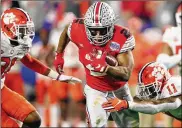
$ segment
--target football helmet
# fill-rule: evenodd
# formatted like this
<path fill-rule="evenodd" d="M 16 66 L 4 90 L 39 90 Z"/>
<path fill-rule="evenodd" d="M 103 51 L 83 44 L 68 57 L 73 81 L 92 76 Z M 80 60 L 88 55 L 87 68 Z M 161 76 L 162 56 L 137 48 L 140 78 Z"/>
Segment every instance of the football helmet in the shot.
<path fill-rule="evenodd" d="M 182 5 L 181 3 L 178 7 L 176 12 L 175 15 L 177 25 L 181 27 L 182 17 Z"/>
<path fill-rule="evenodd" d="M 13 41 L 15 41 L 19 43 L 25 43 L 28 41 L 24 41 L 25 39 L 30 38 L 32 42 L 35 34 L 35 31 L 34 24 L 28 13 L 23 10 L 24 9 L 16 8 L 11 8 L 6 10 L 5 10 L 1 16 L 1 30 L 4 35 L 9 39 Z"/>
<path fill-rule="evenodd" d="M 170 77 L 170 75 L 167 69 L 164 65 L 157 62 L 151 62 L 149 63 L 148 63 L 144 66 L 143 67 L 140 71 L 138 75 L 137 95 L 141 98 L 143 99 L 158 98 L 161 91 L 164 86 L 169 79 Z"/>
<path fill-rule="evenodd" d="M 86 29 L 86 33 L 88 38 L 91 42 L 91 43 L 95 45 L 100 46 L 105 44 L 112 38 L 114 29 L 114 25 L 116 21 L 116 17 L 114 11 L 107 3 L 101 2 L 95 2 L 94 4 L 89 7 L 85 15 L 84 20 L 84 24 Z"/>

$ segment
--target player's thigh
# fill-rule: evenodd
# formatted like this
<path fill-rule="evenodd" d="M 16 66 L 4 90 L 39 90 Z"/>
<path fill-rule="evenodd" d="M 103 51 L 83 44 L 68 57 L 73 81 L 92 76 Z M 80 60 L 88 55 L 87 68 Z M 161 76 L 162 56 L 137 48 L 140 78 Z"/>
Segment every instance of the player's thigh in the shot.
<path fill-rule="evenodd" d="M 11 117 L 23 122 L 26 117 L 32 112 L 36 110 L 35 109 L 24 97 L 13 91 L 12 91 L 5 86 L 4 86 L 2 90 L 1 91 L 1 106 L 4 111 Z"/>
<path fill-rule="evenodd" d="M 6 114 L 6 113 L 2 108 L 1 111 L 1 127 L 3 128 L 4 127 L 8 127 L 13 128 L 14 127 L 19 128 L 19 126 L 17 122 Z"/>
<path fill-rule="evenodd" d="M 112 113 L 111 114 L 113 119 L 116 123 L 118 126 L 122 127 L 126 126 L 124 127 L 139 127 L 139 116 L 138 112 L 133 111 L 128 109 L 129 110 L 124 110 Z M 128 85 L 126 83 L 126 85 L 122 87 L 115 91 L 114 92 L 115 96 L 121 99 L 129 100 L 132 101 L 133 99 L 130 92 Z"/>
<path fill-rule="evenodd" d="M 93 89 L 87 85 L 85 85 L 84 91 L 86 98 L 86 103 L 87 119 L 89 123 L 90 121 L 90 125 L 93 127 L 102 127 L 107 124 L 108 117 L 110 114 L 111 113 L 106 113 L 106 111 L 101 107 L 102 103 L 107 101 L 105 97 L 105 93 L 98 91 L 94 89 Z"/>
<path fill-rule="evenodd" d="M 139 127 L 139 116 L 138 112 L 133 111 L 128 109 L 127 109 L 125 110 L 124 110 L 116 112 L 112 112 L 111 115 L 113 119 L 116 123 L 118 127 Z"/>

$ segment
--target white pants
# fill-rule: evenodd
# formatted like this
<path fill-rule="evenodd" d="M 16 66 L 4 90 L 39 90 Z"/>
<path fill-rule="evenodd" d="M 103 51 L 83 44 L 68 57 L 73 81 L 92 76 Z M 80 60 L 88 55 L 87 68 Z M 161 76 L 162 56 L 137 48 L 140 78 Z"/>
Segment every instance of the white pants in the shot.
<path fill-rule="evenodd" d="M 108 118 L 110 114 L 110 113 L 105 111 L 102 107 L 101 105 L 105 102 L 106 102 L 108 97 L 115 97 L 115 96 L 121 99 L 132 100 L 133 100 L 131 95 L 127 83 L 126 85 L 122 87 L 115 91 L 103 92 L 96 90 L 92 88 L 85 84 L 84 91 L 86 98 L 86 106 L 88 122 L 91 127 L 102 127 L 106 125 L 107 123 Z M 124 110 L 116 112 L 111 113 L 113 119 L 119 127 L 139 127 L 139 118 L 138 113 L 127 109 L 128 110 Z"/>

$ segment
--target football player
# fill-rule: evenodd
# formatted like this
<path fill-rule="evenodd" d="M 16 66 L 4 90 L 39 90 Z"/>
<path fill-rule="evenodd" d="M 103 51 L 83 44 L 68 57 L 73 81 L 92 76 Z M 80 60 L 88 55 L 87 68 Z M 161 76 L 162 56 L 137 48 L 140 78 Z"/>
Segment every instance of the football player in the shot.
<path fill-rule="evenodd" d="M 10 89 L 4 85 L 5 75 L 10 71 L 12 66 L 19 60 L 26 66 L 31 69 L 41 74 L 49 77 L 53 79 L 68 82 L 74 82 L 79 81 L 79 79 L 73 78 L 70 76 L 60 75 L 34 58 L 28 53 L 32 45 L 32 41 L 35 34 L 34 29 L 34 24 L 30 16 L 23 9 L 17 8 L 11 8 L 4 11 L 1 16 L 1 113 L 1 127 L 19 127 L 15 120 L 14 119 L 18 120 L 24 123 L 22 127 L 36 128 L 40 126 L 41 121 L 39 115 L 33 106 L 24 98 Z"/>
<path fill-rule="evenodd" d="M 89 7 L 83 19 L 77 19 L 73 21 L 70 25 L 65 28 L 60 37 L 60 38 L 57 50 L 57 54 L 54 62 L 57 72 L 61 73 L 63 68 L 64 62 L 63 56 L 66 45 L 71 41 L 75 43 L 79 49 L 79 59 L 82 63 L 85 69 L 86 73 L 86 84 L 84 88 L 84 93 L 86 97 L 86 102 L 87 120 L 88 126 L 93 127 L 104 127 L 106 124 L 110 113 L 105 111 L 101 106 L 103 102 L 107 101 L 107 98 L 110 97 L 118 96 L 118 98 L 123 98 L 132 101 L 132 97 L 129 90 L 127 82 L 129 80 L 131 72 L 133 68 L 134 62 L 133 58 L 132 51 L 135 45 L 134 37 L 130 34 L 129 30 L 121 26 L 115 25 L 116 21 L 116 17 L 114 12 L 112 8 L 106 3 L 102 2 L 96 2 Z M 127 110 L 123 111 L 111 113 L 112 117 L 116 122 L 118 126 L 123 127 L 139 127 L 139 117 L 137 112 Z M 106 63 L 105 59 L 107 55 L 111 55 L 116 58 L 118 65 L 111 66 Z"/>
<path fill-rule="evenodd" d="M 158 55 L 157 60 L 158 62 L 162 63 L 169 69 L 173 67 L 178 66 L 177 72 L 176 75 L 181 75 L 181 71 L 182 72 L 180 68 L 181 64 L 181 53 L 182 49 L 181 40 L 181 30 L 182 14 L 182 4 L 180 4 L 177 9 L 176 13 L 175 14 L 176 22 L 177 26 L 175 27 L 171 27 L 167 29 L 166 30 L 163 35 L 163 40 L 165 43 L 164 47 L 163 48 L 162 53 Z"/>
<path fill-rule="evenodd" d="M 164 65 L 157 62 L 150 62 L 152 63 L 148 63 L 140 70 L 139 75 L 139 79 L 138 77 L 139 82 L 137 86 L 137 94 L 133 101 L 121 100 L 117 98 L 109 99 L 107 103 L 106 101 L 102 106 L 105 110 L 109 112 L 121 110 L 126 109 L 128 109 L 147 114 L 155 114 L 161 112 L 162 112 L 178 120 L 182 121 L 182 115 L 181 110 L 182 112 L 181 99 L 182 101 L 181 94 L 181 80 L 175 78 L 177 77 L 172 77 L 165 66 Z"/>
<path fill-rule="evenodd" d="M 176 26 L 167 28 L 164 33 L 162 38 L 163 44 L 162 52 L 158 55 L 157 60 L 159 62 L 164 64 L 168 69 L 172 69 L 173 73 L 173 77 L 175 77 L 180 80 L 182 78 L 177 76 L 181 75 L 182 74 L 181 61 L 182 48 L 181 41 L 181 31 L 182 13 L 182 5 L 181 1 L 180 4 L 179 4 L 175 14 Z M 173 125 L 179 124 L 179 121 L 174 120 L 173 123 Z M 166 118 L 164 115 L 164 118 L 171 122 L 172 118 Z M 180 124 L 179 126 L 181 126 Z"/>

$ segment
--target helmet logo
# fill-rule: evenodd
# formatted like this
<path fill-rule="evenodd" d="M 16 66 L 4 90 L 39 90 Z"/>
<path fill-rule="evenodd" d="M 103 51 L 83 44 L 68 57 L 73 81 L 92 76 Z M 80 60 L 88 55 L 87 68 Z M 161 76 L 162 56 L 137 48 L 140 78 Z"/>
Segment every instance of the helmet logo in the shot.
<path fill-rule="evenodd" d="M 14 22 L 15 20 L 15 15 L 12 13 L 6 13 L 4 16 L 3 20 L 5 24 L 9 25 L 10 24 Z"/>
<path fill-rule="evenodd" d="M 153 71 L 152 72 L 152 76 L 153 76 L 158 80 L 162 79 L 165 72 L 163 71 L 165 70 L 160 67 L 154 67 Z"/>

